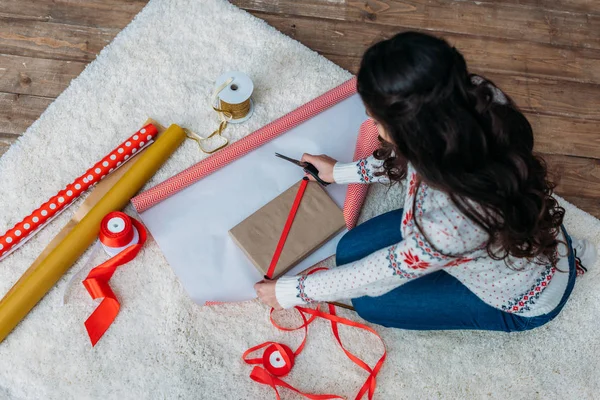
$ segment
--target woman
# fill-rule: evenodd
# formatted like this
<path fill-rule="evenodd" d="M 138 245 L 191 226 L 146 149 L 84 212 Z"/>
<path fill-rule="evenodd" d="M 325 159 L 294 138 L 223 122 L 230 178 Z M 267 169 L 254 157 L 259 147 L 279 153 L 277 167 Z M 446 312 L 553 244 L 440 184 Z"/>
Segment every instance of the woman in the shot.
<path fill-rule="evenodd" d="M 344 165 L 326 156 L 304 155 L 303 160 L 315 164 L 323 181 L 339 183 L 403 182 L 406 186 L 405 208 L 376 217 L 347 233 L 338 244 L 337 268 L 308 276 L 284 277 L 272 282 L 259 282 L 256 286 L 259 299 L 277 309 L 318 301 L 331 301 L 350 298 L 360 316 L 373 323 L 407 329 L 470 329 L 521 331 L 541 326 L 554 318 L 564 306 L 573 288 L 576 275 L 595 262 L 596 250 L 589 242 L 571 239 L 562 226 L 564 211 L 552 196 L 553 185 L 548 181 L 544 161 L 533 154 L 533 135 L 531 126 L 510 98 L 488 80 L 468 73 L 464 57 L 443 40 L 419 33 L 407 32 L 376 44 L 365 52 L 358 76 L 358 91 L 379 132 L 382 145 L 370 158 Z"/>

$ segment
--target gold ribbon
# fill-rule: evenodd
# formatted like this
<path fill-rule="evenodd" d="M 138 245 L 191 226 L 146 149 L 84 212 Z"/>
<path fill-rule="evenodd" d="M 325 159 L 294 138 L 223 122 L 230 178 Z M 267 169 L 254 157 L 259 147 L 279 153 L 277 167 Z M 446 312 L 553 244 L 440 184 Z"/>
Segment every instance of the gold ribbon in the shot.
<path fill-rule="evenodd" d="M 207 137 L 203 137 L 187 129 L 184 130 L 188 138 L 196 141 L 201 151 L 207 154 L 211 154 L 227 146 L 229 143 L 228 139 L 222 136 L 222 133 L 232 119 L 237 119 L 245 117 L 248 113 L 250 109 L 250 98 L 239 104 L 230 104 L 218 99 L 218 94 L 233 82 L 234 78 L 232 77 L 227 80 L 217 87 L 214 91 L 211 98 L 211 105 L 214 111 L 216 111 L 219 116 L 220 122 L 218 128 Z M 204 147 L 203 143 L 217 135 L 225 141 L 215 149 L 209 150 Z M 217 100 L 219 100 L 219 108 L 215 107 Z"/>

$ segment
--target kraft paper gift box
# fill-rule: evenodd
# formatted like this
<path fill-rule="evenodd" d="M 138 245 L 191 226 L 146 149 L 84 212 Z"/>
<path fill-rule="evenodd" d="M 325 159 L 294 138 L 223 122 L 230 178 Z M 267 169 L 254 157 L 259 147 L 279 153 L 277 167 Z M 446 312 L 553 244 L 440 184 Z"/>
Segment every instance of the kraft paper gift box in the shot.
<path fill-rule="evenodd" d="M 276 278 L 282 275 L 318 248 L 345 227 L 345 222 L 342 211 L 334 202 L 323 188 L 317 182 L 309 182 L 300 204 L 272 278 Z M 267 272 L 301 182 L 298 182 L 229 231 L 230 236 L 243 251 L 254 265 L 264 276 Z"/>

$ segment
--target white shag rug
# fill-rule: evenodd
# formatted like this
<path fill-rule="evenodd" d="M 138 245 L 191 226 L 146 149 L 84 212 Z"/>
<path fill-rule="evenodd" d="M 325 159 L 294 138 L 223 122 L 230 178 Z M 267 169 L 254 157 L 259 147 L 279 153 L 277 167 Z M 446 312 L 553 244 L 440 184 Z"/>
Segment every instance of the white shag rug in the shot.
<path fill-rule="evenodd" d="M 176 122 L 201 134 L 215 128 L 216 120 L 207 103 L 214 79 L 226 70 L 243 70 L 255 80 L 256 113 L 247 124 L 227 128 L 226 136 L 237 139 L 348 79 L 350 74 L 259 20 L 222 0 L 153 0 L 44 113 L 0 160 L 0 232 L 10 227 L 133 132 L 150 116 L 165 124 Z M 66 282 L 82 263 L 71 270 L 0 346 L 0 399 L 274 399 L 271 389 L 254 383 L 247 376 L 252 368 L 239 360 L 243 350 L 267 340 L 279 340 L 295 348 L 301 339 L 301 333 L 279 333 L 267 322 L 268 308 L 256 302 L 201 308 L 188 299 L 157 246 L 151 239 L 136 260 L 118 270 L 111 283 L 122 303 L 121 313 L 95 348 L 91 348 L 82 323 L 95 307 L 79 284 L 66 307 L 59 304 Z M 600 397 L 600 269 L 598 265 L 579 282 L 562 314 L 546 326 L 526 333 L 512 334 L 481 332 L 417 332 L 377 328 L 388 346 L 388 358 L 378 378 L 377 398 L 591 399 Z M 352 397 L 365 380 L 365 373 L 349 361 L 336 346 L 327 323 L 319 320 L 311 329 L 307 346 L 287 381 L 302 390 L 315 393 L 336 393 Z M 0 265 L 0 296 L 5 293 L 70 217 L 67 212 Z M 573 235 L 600 242 L 600 221 L 564 202 L 567 212 L 566 225 Z M 151 186 L 202 159 L 194 142 L 184 144 L 147 186 Z M 376 340 L 355 330 L 341 329 L 345 344 L 372 363 L 381 352 Z M 374 187 L 362 219 L 398 206 L 398 192 Z M 299 398 L 283 388 L 283 398 Z M 354 313 L 341 312 L 355 319 Z"/>

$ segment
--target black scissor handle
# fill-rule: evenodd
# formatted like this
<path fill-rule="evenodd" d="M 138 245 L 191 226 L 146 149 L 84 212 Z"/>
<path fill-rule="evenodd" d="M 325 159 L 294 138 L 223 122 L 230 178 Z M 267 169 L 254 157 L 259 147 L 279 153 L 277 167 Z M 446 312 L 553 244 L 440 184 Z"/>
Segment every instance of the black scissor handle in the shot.
<path fill-rule="evenodd" d="M 312 164 L 307 162 L 305 168 L 304 166 L 304 171 L 308 173 L 319 183 L 323 186 L 326 186 L 330 184 L 329 182 L 326 182 L 322 180 L 319 176 L 319 172 L 317 168 Z"/>

